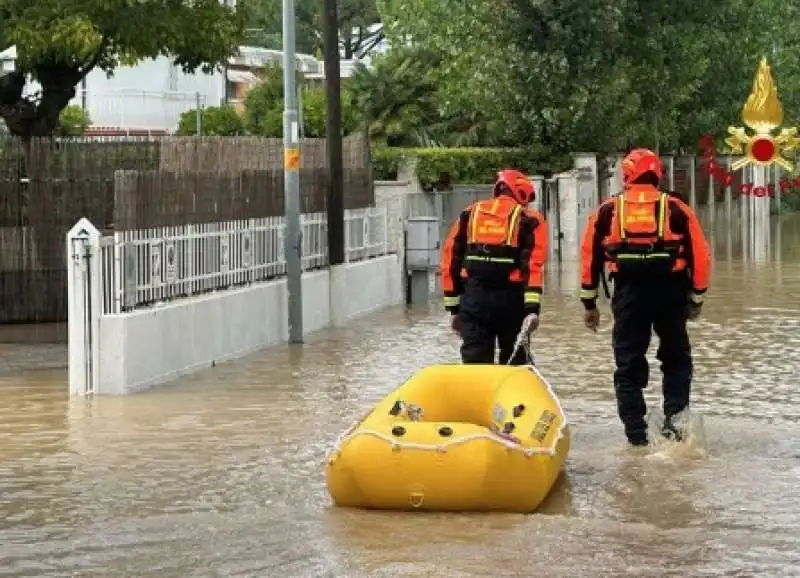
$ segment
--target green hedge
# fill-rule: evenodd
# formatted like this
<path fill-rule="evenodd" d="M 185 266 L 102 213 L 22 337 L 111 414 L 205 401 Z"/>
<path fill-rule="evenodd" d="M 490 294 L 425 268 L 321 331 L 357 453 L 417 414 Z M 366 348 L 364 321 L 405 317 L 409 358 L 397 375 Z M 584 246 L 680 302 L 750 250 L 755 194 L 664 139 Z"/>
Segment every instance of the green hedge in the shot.
<path fill-rule="evenodd" d="M 413 158 L 417 159 L 417 175 L 422 185 L 427 188 L 435 187 L 440 190 L 450 189 L 453 184 L 485 184 L 493 182 L 498 171 L 504 168 L 514 168 L 529 174 L 545 175 L 563 170 L 572 166 L 572 159 L 568 157 L 551 157 L 541 150 L 531 149 L 466 148 L 417 148 L 413 149 L 393 148 L 375 148 L 372 153 L 373 172 L 375 180 L 396 180 L 398 168 L 402 161 Z"/>

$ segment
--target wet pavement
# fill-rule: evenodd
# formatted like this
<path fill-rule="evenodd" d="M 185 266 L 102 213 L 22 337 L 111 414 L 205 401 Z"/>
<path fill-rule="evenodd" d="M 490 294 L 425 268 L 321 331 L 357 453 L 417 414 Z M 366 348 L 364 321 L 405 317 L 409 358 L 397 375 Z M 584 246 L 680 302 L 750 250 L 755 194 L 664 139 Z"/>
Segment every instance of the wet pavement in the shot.
<path fill-rule="evenodd" d="M 746 240 L 720 223 L 713 236 L 716 259 L 713 286 L 702 318 L 690 327 L 696 356 L 694 418 L 701 441 L 689 446 L 642 450 L 628 449 L 616 417 L 611 384 L 610 326 L 607 307 L 597 336 L 582 328 L 576 266 L 550 272 L 541 331 L 534 338 L 538 364 L 556 387 L 574 425 L 574 440 L 565 475 L 539 515 L 438 515 L 365 512 L 332 508 L 323 483 L 324 456 L 336 437 L 396 385 L 425 364 L 458 360 L 458 344 L 437 307 L 387 311 L 341 329 L 317 333 L 305 347 L 280 347 L 179 380 L 176 384 L 124 399 L 68 400 L 64 369 L 43 368 L 23 374 L 0 373 L 0 576 L 570 576 L 800 576 L 800 394 L 797 386 L 800 357 L 800 218 L 773 223 L 772 244 L 766 257 L 741 256 Z M 659 406 L 658 364 L 651 353 L 650 406 Z"/>

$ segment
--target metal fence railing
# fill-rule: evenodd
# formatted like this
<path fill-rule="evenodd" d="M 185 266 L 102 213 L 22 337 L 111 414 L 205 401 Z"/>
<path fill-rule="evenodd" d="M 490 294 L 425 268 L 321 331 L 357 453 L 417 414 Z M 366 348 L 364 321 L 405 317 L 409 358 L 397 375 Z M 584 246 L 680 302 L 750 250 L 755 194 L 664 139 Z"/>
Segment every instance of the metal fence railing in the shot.
<path fill-rule="evenodd" d="M 278 278 L 286 274 L 285 238 L 285 217 L 265 217 L 254 219 L 123 231 L 101 238 L 103 314 L 116 314 L 156 303 Z M 351 262 L 388 254 L 387 217 L 386 208 L 373 208 L 345 210 L 345 259 Z M 301 259 L 304 271 L 328 266 L 327 221 L 324 212 L 301 215 L 302 245 Z"/>

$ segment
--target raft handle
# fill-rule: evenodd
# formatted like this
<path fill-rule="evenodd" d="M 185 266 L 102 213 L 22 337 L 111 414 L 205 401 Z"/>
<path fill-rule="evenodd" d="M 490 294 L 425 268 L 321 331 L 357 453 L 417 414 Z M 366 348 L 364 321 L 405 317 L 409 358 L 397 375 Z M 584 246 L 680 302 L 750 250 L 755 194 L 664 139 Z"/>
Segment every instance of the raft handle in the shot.
<path fill-rule="evenodd" d="M 392 435 L 396 437 L 400 437 L 404 435 L 406 433 L 406 429 L 402 426 L 394 426 L 391 431 Z"/>
<path fill-rule="evenodd" d="M 517 418 L 521 416 L 525 410 L 525 405 L 523 404 L 519 404 L 513 408 L 513 417 Z"/>
<path fill-rule="evenodd" d="M 444 426 L 439 428 L 438 432 L 440 436 L 444 437 L 448 437 L 452 436 L 453 432 L 452 428 L 448 426 Z"/>

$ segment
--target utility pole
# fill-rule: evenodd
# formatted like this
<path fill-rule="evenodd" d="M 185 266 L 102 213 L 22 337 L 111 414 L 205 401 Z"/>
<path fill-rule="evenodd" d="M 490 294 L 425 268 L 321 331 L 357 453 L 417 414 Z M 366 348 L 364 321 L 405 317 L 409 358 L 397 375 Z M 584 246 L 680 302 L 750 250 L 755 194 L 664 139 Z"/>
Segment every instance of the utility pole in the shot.
<path fill-rule="evenodd" d="M 327 153 L 329 169 L 329 181 L 326 207 L 327 211 L 328 233 L 329 265 L 337 265 L 345 262 L 343 183 L 342 132 L 341 122 L 340 71 L 337 0 L 324 0 L 324 20 L 323 25 L 324 47 L 324 59 L 327 121 L 326 126 Z"/>
<path fill-rule="evenodd" d="M 299 118 L 296 100 L 295 16 L 294 0 L 283 0 L 283 63 L 284 97 L 284 139 L 285 181 L 284 186 L 286 222 L 284 244 L 286 254 L 288 305 L 289 343 L 303 343 L 302 292 L 302 264 L 301 260 L 302 234 L 300 223 L 299 182 L 300 149 L 299 134 Z"/>

